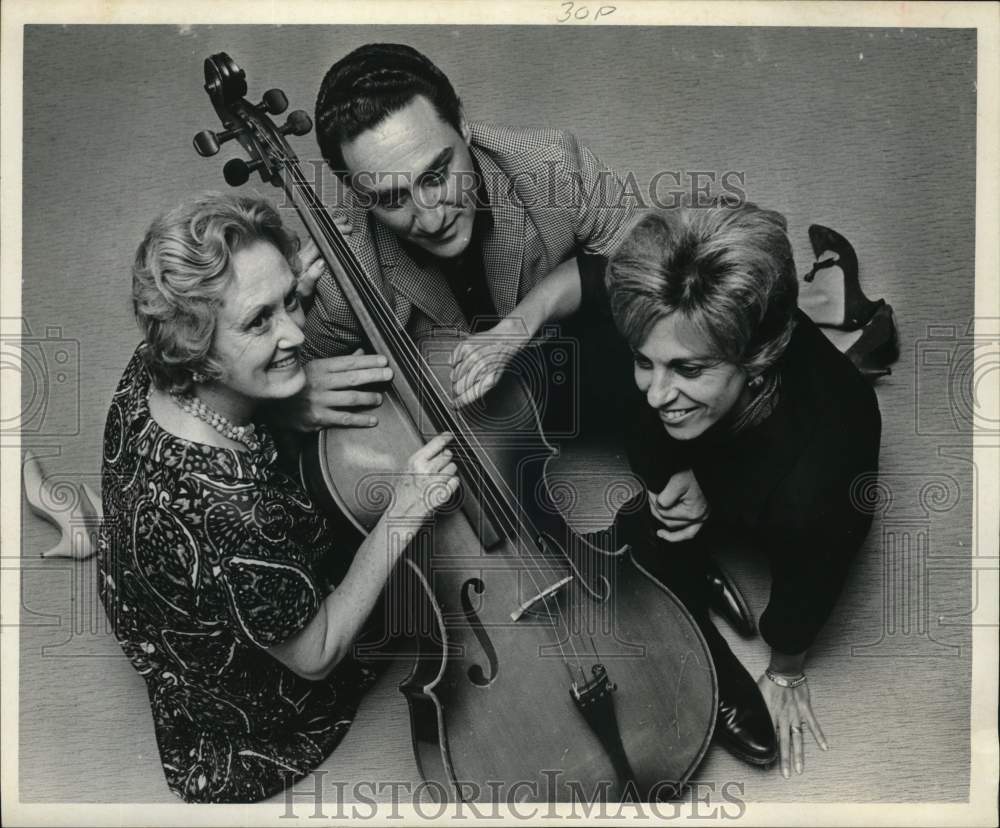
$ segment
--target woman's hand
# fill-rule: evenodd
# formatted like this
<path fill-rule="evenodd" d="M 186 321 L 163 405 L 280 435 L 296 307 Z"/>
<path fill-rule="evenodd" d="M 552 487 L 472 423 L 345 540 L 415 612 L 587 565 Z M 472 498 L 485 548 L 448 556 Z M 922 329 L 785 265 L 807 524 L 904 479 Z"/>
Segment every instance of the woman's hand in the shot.
<path fill-rule="evenodd" d="M 808 728 L 816 742 L 823 751 L 828 750 L 827 741 L 812 710 L 808 683 L 804 682 L 795 687 L 781 687 L 764 674 L 758 680 L 758 685 L 774 721 L 779 745 L 779 761 L 782 774 L 786 779 L 790 777 L 792 765 L 797 774 L 801 774 L 804 767 L 803 729 Z"/>
<path fill-rule="evenodd" d="M 434 438 L 411 456 L 395 487 L 395 498 L 387 513 L 391 520 L 403 521 L 409 524 L 421 521 L 445 505 L 459 487 L 459 479 L 452 453 L 447 447 L 453 436 L 446 432 Z"/>
<path fill-rule="evenodd" d="M 686 470 L 673 474 L 664 488 L 657 496 L 649 492 L 649 505 L 652 516 L 666 528 L 657 530 L 657 536 L 670 542 L 689 540 L 697 534 L 710 513 L 709 505 L 692 471 Z"/>
<path fill-rule="evenodd" d="M 328 269 L 318 247 L 310 237 L 299 249 L 300 273 L 297 284 L 297 293 L 306 311 L 311 306 L 314 298 L 316 285 L 319 279 Z M 337 212 L 332 218 L 343 235 L 350 235 L 353 228 L 347 216 Z"/>
<path fill-rule="evenodd" d="M 459 407 L 467 405 L 482 397 L 497 384 L 503 371 L 507 369 L 511 361 L 530 341 L 531 337 L 524 323 L 518 318 L 509 317 L 502 320 L 489 331 L 470 336 L 453 351 L 451 377 L 455 405 Z"/>

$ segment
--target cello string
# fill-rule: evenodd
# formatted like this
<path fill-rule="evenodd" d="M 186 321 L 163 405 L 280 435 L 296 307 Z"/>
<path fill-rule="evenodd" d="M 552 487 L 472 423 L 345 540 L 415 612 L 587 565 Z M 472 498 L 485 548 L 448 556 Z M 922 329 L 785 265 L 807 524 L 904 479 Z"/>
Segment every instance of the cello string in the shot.
<path fill-rule="evenodd" d="M 402 347 L 398 349 L 410 363 L 411 369 L 426 382 L 429 376 L 438 387 L 439 393 L 443 391 L 435 375 L 420 368 L 426 368 L 426 364 L 408 335 L 398 336 L 399 325 L 394 313 L 391 317 L 391 322 L 385 318 L 387 315 L 382 306 L 384 300 L 382 296 L 371 297 L 374 287 L 370 285 L 362 270 L 355 266 L 355 280 L 361 284 L 354 285 L 369 294 L 370 311 L 381 316 L 385 331 Z M 310 210 L 323 226 L 327 240 L 336 245 L 342 267 L 346 264 L 354 265 L 353 252 L 344 244 L 339 230 L 332 221 L 329 215 L 303 178 L 300 171 L 293 165 L 289 164 L 293 179 L 299 179 L 294 182 L 309 202 Z M 433 398 L 435 394 L 429 394 L 430 399 L 435 402 L 444 421 L 452 420 L 451 427 L 457 436 L 463 436 L 471 442 L 475 440 L 475 433 L 462 418 L 453 418 L 451 406 Z M 580 657 L 573 639 L 571 628 L 563 616 L 562 610 L 553 596 L 552 600 L 555 606 L 549 604 L 550 599 L 547 595 L 543 600 L 550 613 L 554 610 L 567 634 L 567 641 L 572 649 L 582 676 L 586 676 L 579 667 Z M 507 502 L 503 504 L 516 520 L 521 511 L 511 506 L 508 498 L 504 497 L 501 490 L 499 499 Z M 541 567 L 534 559 L 534 554 L 521 557 L 541 571 Z M 530 570 L 527 573 L 538 591 L 542 591 Z M 495 484 L 495 480 L 485 468 L 483 477 Z M 481 460 L 473 454 L 469 459 L 474 460 L 473 467 L 481 465 Z M 494 511 L 501 517 L 506 517 L 503 509 L 497 508 L 494 503 Z M 487 487 L 485 493 L 495 500 L 498 498 Z M 556 642 L 562 654 L 565 663 L 565 655 L 561 642 Z M 537 535 L 537 530 L 532 526 L 533 533 Z M 590 635 L 592 650 L 593 641 Z"/>
<path fill-rule="evenodd" d="M 398 336 L 399 325 L 393 314 L 391 324 L 385 324 L 387 315 L 381 306 L 382 302 L 370 301 L 372 313 L 381 317 L 385 327 L 407 358 L 418 378 L 428 385 L 432 384 L 430 390 L 437 393 L 426 393 L 427 400 L 433 404 L 434 413 L 460 438 L 464 437 L 470 445 L 465 452 L 474 465 L 485 465 L 492 462 L 479 443 L 474 431 L 461 414 L 456 414 L 449 404 L 442 399 L 443 390 L 434 374 L 426 370 L 426 364 L 409 336 Z M 499 472 L 495 467 L 491 470 L 496 474 L 491 474 L 484 468 L 480 476 L 493 485 L 498 491 L 484 488 L 494 509 L 502 520 L 507 520 L 507 514 L 519 515 L 520 511 L 513 504 L 511 499 L 502 489 L 497 480 Z M 531 532 L 535 538 L 540 534 L 533 525 L 527 527 L 522 520 L 520 528 Z M 325 209 L 311 205 L 319 218 L 327 216 Z M 363 289 L 371 295 L 374 289 L 365 278 Z M 349 261 L 342 244 L 337 244 L 338 251 Z M 354 275 L 359 280 L 365 277 L 355 271 Z"/>
<path fill-rule="evenodd" d="M 586 674 L 581 665 L 581 653 L 568 620 L 564 617 L 559 597 L 546 597 L 543 606 L 547 610 L 552 622 L 558 623 L 563 632 L 556 633 L 555 642 L 570 681 L 575 683 Z M 413 365 L 413 374 L 419 379 L 425 364 L 409 337 L 395 337 L 397 321 L 394 315 L 388 325 L 379 302 L 369 301 L 369 310 L 374 318 L 382 323 L 387 340 L 391 343 L 400 343 L 396 350 L 401 361 Z M 484 501 L 492 502 L 496 516 L 504 522 L 510 522 L 509 514 L 517 515 L 519 510 L 510 508 L 509 504 L 496 504 L 497 498 L 488 485 L 490 475 L 477 467 L 474 445 L 465 449 L 458 441 L 459 456 L 466 455 L 465 469 L 480 478 L 486 478 L 482 491 Z M 535 575 L 535 569 L 541 577 L 542 564 L 532 554 L 520 557 L 526 566 L 525 571 L 538 594 L 544 591 Z M 471 443 L 476 433 L 463 422 L 448 424 L 459 442 L 464 435 Z M 452 412 L 437 400 L 433 394 L 423 394 L 431 409 L 443 415 Z M 363 296 L 372 292 L 369 288 L 370 282 L 365 276 L 354 273 L 356 279 L 364 279 L 364 287 L 358 286 Z M 341 245 L 335 245 L 334 250 L 342 255 L 341 266 L 346 264 Z M 516 542 L 520 535 L 510 531 L 511 538 Z M 572 669 L 567 658 L 571 658 L 576 667 Z M 447 422 L 448 417 L 440 415 L 439 420 Z M 327 215 L 324 211 L 317 214 L 317 218 Z"/>
<path fill-rule="evenodd" d="M 394 339 L 410 370 L 432 388 L 437 385 L 438 394 L 428 394 L 440 419 L 448 424 L 455 433 L 471 444 L 468 449 L 459 442 L 460 446 L 473 462 L 473 466 L 484 465 L 482 455 L 488 457 L 479 445 L 474 432 L 462 416 L 456 417 L 449 404 L 441 399 L 443 391 L 435 375 L 421 370 L 425 363 L 408 336 L 397 336 L 398 323 L 393 314 L 391 324 L 385 324 L 387 315 L 382 308 L 382 302 L 376 301 L 369 295 L 370 310 L 383 317 L 382 321 L 387 333 Z M 324 227 L 328 240 L 335 244 L 341 257 L 341 264 L 355 265 L 352 252 L 342 243 L 338 228 L 332 225 L 328 214 L 316 198 L 295 167 L 288 165 L 297 186 L 310 202 L 310 210 Z M 485 488 L 499 519 L 506 520 L 506 514 L 519 515 L 519 510 L 512 505 L 510 497 L 497 485 L 497 478 L 484 469 L 483 479 L 494 485 L 499 491 L 491 491 L 488 484 Z M 359 267 L 353 266 L 358 287 L 371 295 L 373 289 Z M 527 528 L 534 537 L 539 535 L 535 525 L 525 526 L 523 521 L 519 521 L 522 529 Z M 507 510 L 499 508 L 498 504 L 503 504 Z"/>
<path fill-rule="evenodd" d="M 331 228 L 328 214 L 320 204 L 312 203 L 309 208 L 324 225 L 331 242 L 335 242 L 342 264 L 350 264 L 358 288 L 368 294 L 369 311 L 380 318 L 384 331 L 394 342 L 415 379 L 419 379 L 427 392 L 425 402 L 430 402 L 439 420 L 459 437 L 459 446 L 463 451 L 462 438 L 469 444 L 468 459 L 480 465 L 485 465 L 482 458 L 485 454 L 468 422 L 444 398 L 444 390 L 434 374 L 427 369 L 425 361 L 408 335 L 400 335 L 398 320 L 383 307 L 385 300 L 375 292 L 360 268 L 354 267 L 353 252 L 336 236 L 340 233 L 335 227 Z M 492 483 L 496 491 L 487 490 L 491 498 L 491 504 L 501 520 L 507 520 L 500 503 L 512 514 L 517 513 L 509 497 L 505 494 L 494 476 L 487 473 L 480 476 Z M 307 197 L 311 195 L 298 172 L 296 183 Z M 537 529 L 521 525 L 523 529 L 527 529 L 537 536 Z M 508 526 L 508 531 L 516 527 Z"/>
<path fill-rule="evenodd" d="M 394 313 L 385 307 L 385 300 L 368 281 L 363 270 L 324 207 L 303 177 L 294 159 L 265 134 L 262 136 L 276 154 L 283 156 L 284 166 L 291 171 L 295 183 L 309 202 L 310 210 L 323 225 L 328 241 L 337 247 L 341 264 L 350 266 L 353 271 L 355 286 L 368 293 L 369 311 L 380 316 L 384 332 L 394 339 L 399 351 L 406 356 L 409 368 L 415 377 L 421 380 L 426 389 L 432 392 L 427 396 L 434 404 L 439 419 L 458 435 L 464 438 L 478 455 L 476 465 L 485 465 L 483 459 L 486 455 L 465 418 L 453 409 L 447 396 L 436 376 L 427 369 L 426 362 L 409 336 L 400 327 Z M 510 499 L 498 483 L 497 478 L 487 473 L 481 476 L 490 481 L 497 491 L 490 493 L 496 511 L 501 511 L 497 505 L 502 502 L 511 514 L 519 513 Z M 536 527 L 522 524 L 521 529 L 527 529 L 535 538 L 539 534 Z M 493 471 L 500 475 L 494 466 Z"/>
<path fill-rule="evenodd" d="M 445 396 L 445 392 L 436 376 L 426 368 L 426 363 L 410 337 L 398 335 L 399 326 L 394 314 L 390 324 L 382 305 L 385 301 L 383 297 L 374 295 L 374 289 L 355 267 L 355 280 L 363 283 L 365 292 L 369 294 L 369 310 L 380 316 L 386 333 L 390 334 L 407 358 L 411 370 L 423 383 L 429 392 L 425 397 L 433 404 L 434 412 L 446 426 L 467 441 L 472 452 L 479 457 L 469 457 L 480 465 L 492 464 L 471 427 L 460 412 L 456 412 Z M 494 466 L 492 470 L 497 476 L 487 473 L 482 476 L 490 481 L 497 490 L 489 492 L 495 509 L 502 503 L 513 515 L 519 512 L 514 506 L 511 492 L 501 476 L 498 481 L 499 471 Z M 342 257 L 341 265 L 347 261 L 352 265 L 353 253 L 335 235 L 329 240 L 337 242 L 338 251 Z M 318 205 L 310 205 L 321 221 L 329 218 L 324 207 Z M 536 538 L 540 534 L 533 524 L 527 525 L 525 521 L 519 521 L 522 528 Z M 297 182 L 302 190 L 303 182 Z"/>
<path fill-rule="evenodd" d="M 336 250 L 341 266 L 350 266 L 353 271 L 355 288 L 368 294 L 369 313 L 380 316 L 384 334 L 395 341 L 397 353 L 415 378 L 422 380 L 440 420 L 449 425 L 462 446 L 462 437 L 471 444 L 464 452 L 474 468 L 480 471 L 481 482 L 488 481 L 499 491 L 493 492 L 488 484 L 484 486 L 484 494 L 488 495 L 496 519 L 508 520 L 508 515 L 513 515 L 515 524 L 531 531 L 532 537 L 540 537 L 535 526 L 525 526 L 525 521 L 519 517 L 521 510 L 513 506 L 501 487 L 482 461 L 482 456 L 488 457 L 463 416 L 456 416 L 453 407 L 443 399 L 444 390 L 408 335 L 400 335 L 400 326 L 393 312 L 390 317 L 383 306 L 385 301 L 382 296 L 374 293 L 374 285 L 370 284 L 340 232 L 293 160 L 286 155 L 265 135 L 265 141 L 283 156 L 283 167 L 290 170 L 292 181 L 308 203 L 309 210 L 322 226 L 326 239 Z M 542 601 L 551 614 L 555 614 L 566 631 L 567 641 L 583 677 L 583 670 L 579 667 L 580 655 L 573 640 L 571 629 L 556 599 L 545 596 Z M 541 567 L 532 554 L 518 556 L 541 571 Z M 542 591 L 530 569 L 527 573 L 536 589 Z M 556 643 L 566 662 L 561 640 Z M 519 533 L 513 532 L 513 539 L 519 538 Z"/>
<path fill-rule="evenodd" d="M 425 392 L 422 396 L 422 401 L 427 403 L 439 420 L 456 435 L 459 452 L 468 455 L 467 459 L 472 461 L 475 447 L 462 445 L 463 439 L 471 444 L 474 438 L 472 430 L 441 400 L 439 391 L 429 382 L 434 374 L 424 369 L 426 364 L 410 338 L 398 335 L 398 324 L 392 324 L 389 316 L 379 302 L 375 301 L 376 294 L 365 278 L 364 283 L 356 285 L 360 292 L 367 294 L 369 310 L 381 325 L 384 334 L 394 346 L 413 379 L 421 384 Z M 486 492 L 490 497 L 498 518 L 502 522 L 510 522 L 499 507 L 502 495 L 487 488 Z M 342 257 L 341 264 L 349 261 L 343 246 L 337 243 L 337 251 Z M 310 205 L 312 210 L 321 220 L 325 213 L 325 209 Z M 355 281 L 360 282 L 364 277 L 354 272 Z M 509 533 L 517 527 L 509 524 L 506 528 Z M 391 320 L 396 320 L 393 313 Z M 509 500 L 506 506 L 510 508 Z"/>

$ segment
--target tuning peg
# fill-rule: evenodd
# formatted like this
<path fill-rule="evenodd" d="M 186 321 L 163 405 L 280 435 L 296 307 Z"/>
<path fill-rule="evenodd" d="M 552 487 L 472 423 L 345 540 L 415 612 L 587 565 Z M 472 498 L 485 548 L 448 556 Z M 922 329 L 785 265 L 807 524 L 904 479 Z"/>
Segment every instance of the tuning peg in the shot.
<path fill-rule="evenodd" d="M 265 92 L 261 103 L 259 106 L 267 112 L 274 115 L 283 113 L 288 108 L 288 101 L 286 96 L 281 89 L 270 89 Z"/>
<path fill-rule="evenodd" d="M 199 155 L 206 157 L 213 156 L 218 153 L 221 144 L 233 138 L 238 134 L 239 130 L 227 130 L 217 133 L 210 130 L 203 130 L 195 135 L 193 141 L 194 146 Z"/>
<path fill-rule="evenodd" d="M 247 183 L 252 172 L 262 166 L 261 160 L 255 160 L 248 163 L 244 160 L 239 158 L 234 158 L 227 162 L 223 168 L 223 174 L 226 181 L 230 185 L 235 187 Z"/>
<path fill-rule="evenodd" d="M 300 136 L 307 134 L 312 128 L 312 121 L 308 114 L 302 110 L 296 110 L 289 114 L 285 124 L 280 127 L 281 134 L 290 134 Z"/>

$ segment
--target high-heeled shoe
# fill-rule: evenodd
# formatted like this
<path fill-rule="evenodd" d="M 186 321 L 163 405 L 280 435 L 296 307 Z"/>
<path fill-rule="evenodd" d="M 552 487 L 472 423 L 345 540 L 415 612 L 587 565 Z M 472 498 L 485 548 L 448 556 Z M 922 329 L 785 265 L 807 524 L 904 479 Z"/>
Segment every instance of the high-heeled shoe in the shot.
<path fill-rule="evenodd" d="M 805 284 L 813 284 L 819 270 L 833 269 L 828 278 L 823 279 L 823 284 L 815 283 L 814 289 L 803 289 L 800 293 L 800 304 L 818 325 L 836 328 L 847 331 L 855 331 L 865 326 L 885 303 L 884 299 L 872 300 L 865 296 L 860 286 L 858 259 L 853 247 L 843 236 L 829 228 L 814 224 L 807 229 L 816 260 L 812 267 L 803 277 Z M 836 278 L 836 271 L 840 272 L 840 278 Z"/>
<path fill-rule="evenodd" d="M 60 539 L 49 549 L 41 553 L 42 558 L 65 557 L 84 560 L 92 556 L 97 550 L 97 537 L 101 519 L 102 510 L 100 497 L 85 483 L 57 482 L 45 473 L 37 458 L 30 450 L 26 453 L 22 469 L 24 494 L 30 510 L 60 531 Z"/>
<path fill-rule="evenodd" d="M 898 360 L 900 354 L 898 333 L 892 306 L 883 302 L 862 330 L 860 337 L 844 353 L 868 379 L 873 380 L 891 374 L 890 364 Z"/>

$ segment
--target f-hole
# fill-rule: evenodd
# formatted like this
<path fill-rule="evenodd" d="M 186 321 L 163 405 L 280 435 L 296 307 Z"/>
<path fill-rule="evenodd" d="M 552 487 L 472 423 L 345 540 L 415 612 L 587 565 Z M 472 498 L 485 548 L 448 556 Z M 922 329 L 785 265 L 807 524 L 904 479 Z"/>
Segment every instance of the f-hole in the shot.
<path fill-rule="evenodd" d="M 488 676 L 481 664 L 473 664 L 467 671 L 469 678 L 474 685 L 481 687 L 486 687 L 496 679 L 499 663 L 495 648 L 473 606 L 472 593 L 476 595 L 482 595 L 485 590 L 485 585 L 480 578 L 470 578 L 463 585 L 461 591 L 461 602 L 462 608 L 469 625 L 486 655 L 489 663 L 489 672 Z"/>

